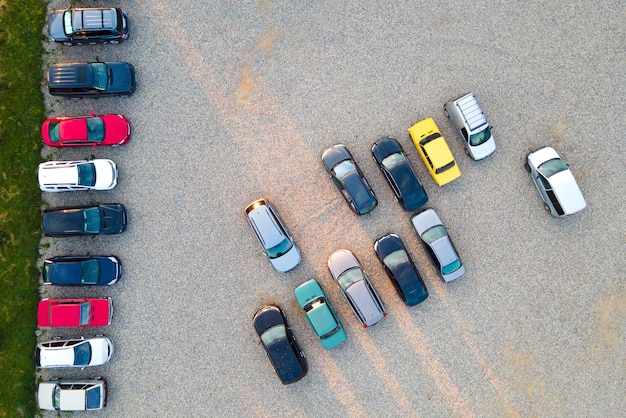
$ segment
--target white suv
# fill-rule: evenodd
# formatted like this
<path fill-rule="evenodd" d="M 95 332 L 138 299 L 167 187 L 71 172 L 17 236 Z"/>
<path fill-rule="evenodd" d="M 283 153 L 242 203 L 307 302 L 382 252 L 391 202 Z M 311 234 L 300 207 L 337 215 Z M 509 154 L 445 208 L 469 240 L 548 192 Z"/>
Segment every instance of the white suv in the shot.
<path fill-rule="evenodd" d="M 81 190 L 108 190 L 112 189 L 116 186 L 118 174 L 116 165 L 112 160 L 106 159 L 96 159 L 89 161 L 85 160 L 81 161 L 52 161 L 41 163 L 38 170 L 38 177 L 40 189 L 47 192 L 80 191 Z"/>

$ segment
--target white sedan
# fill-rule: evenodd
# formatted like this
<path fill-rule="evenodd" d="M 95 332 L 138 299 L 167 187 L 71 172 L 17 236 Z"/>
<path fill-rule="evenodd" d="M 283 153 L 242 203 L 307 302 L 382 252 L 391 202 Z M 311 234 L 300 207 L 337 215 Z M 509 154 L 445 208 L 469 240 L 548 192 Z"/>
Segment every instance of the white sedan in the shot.
<path fill-rule="evenodd" d="M 529 153 L 526 158 L 525 168 L 529 172 L 534 183 L 544 203 L 546 209 L 550 211 L 551 215 L 555 217 L 560 217 L 575 213 L 582 210 L 586 207 L 586 202 L 579 188 L 575 178 L 568 166 L 561 158 L 554 148 L 546 146 L 534 150 Z"/>
<path fill-rule="evenodd" d="M 38 367 L 45 368 L 74 367 L 78 367 L 83 368 L 89 366 L 96 366 L 106 364 L 110 359 L 114 350 L 112 340 L 104 336 L 97 336 L 88 338 L 83 337 L 71 339 L 57 339 L 39 343 L 36 349 L 36 362 Z"/>
<path fill-rule="evenodd" d="M 112 160 L 106 159 L 93 159 L 95 160 L 71 161 L 50 161 L 39 164 L 38 174 L 39 186 L 42 191 L 51 192 L 76 191 L 83 190 L 108 190 L 112 189 L 116 186 L 118 174 L 116 165 Z"/>

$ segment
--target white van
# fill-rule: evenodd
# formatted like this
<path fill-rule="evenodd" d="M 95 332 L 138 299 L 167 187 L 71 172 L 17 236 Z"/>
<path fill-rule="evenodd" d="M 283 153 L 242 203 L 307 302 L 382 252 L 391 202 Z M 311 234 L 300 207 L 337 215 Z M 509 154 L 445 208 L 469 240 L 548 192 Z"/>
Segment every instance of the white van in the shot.
<path fill-rule="evenodd" d="M 488 123 L 482 110 L 473 93 L 469 93 L 445 103 L 444 110 L 445 115 L 451 120 L 462 139 L 465 146 L 466 153 L 475 160 L 481 160 L 489 156 L 495 152 L 496 146 L 491 131 L 492 127 Z"/>
<path fill-rule="evenodd" d="M 117 170 L 116 165 L 112 160 L 106 159 L 96 159 L 89 161 L 50 161 L 39 164 L 38 177 L 40 189 L 47 192 L 56 192 L 86 190 L 109 190 L 114 188 L 117 183 Z"/>

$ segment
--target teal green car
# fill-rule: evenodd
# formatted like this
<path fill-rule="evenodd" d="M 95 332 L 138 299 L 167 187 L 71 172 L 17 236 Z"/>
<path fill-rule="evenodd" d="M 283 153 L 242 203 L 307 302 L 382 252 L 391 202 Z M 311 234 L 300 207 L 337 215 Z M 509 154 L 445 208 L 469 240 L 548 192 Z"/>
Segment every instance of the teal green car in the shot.
<path fill-rule="evenodd" d="M 313 329 L 319 337 L 322 344 L 325 349 L 330 349 L 340 344 L 345 341 L 347 337 L 336 315 L 321 288 L 314 278 L 298 286 L 294 291 L 295 296 L 302 309 L 303 309 Z"/>

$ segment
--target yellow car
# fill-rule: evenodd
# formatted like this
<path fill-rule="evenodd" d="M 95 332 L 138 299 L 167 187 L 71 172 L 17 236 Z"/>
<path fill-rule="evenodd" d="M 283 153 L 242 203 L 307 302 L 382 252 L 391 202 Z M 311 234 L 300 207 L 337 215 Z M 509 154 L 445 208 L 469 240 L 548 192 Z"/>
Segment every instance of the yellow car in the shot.
<path fill-rule="evenodd" d="M 432 118 L 427 118 L 417 123 L 409 129 L 409 133 L 422 159 L 437 185 L 442 186 L 461 176 L 460 170 L 445 140 L 441 134 L 435 122 Z"/>

